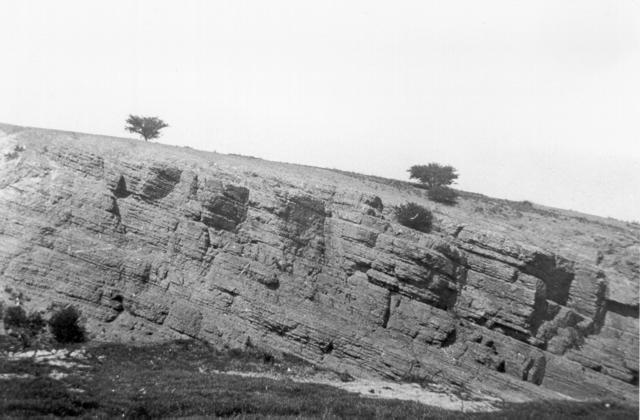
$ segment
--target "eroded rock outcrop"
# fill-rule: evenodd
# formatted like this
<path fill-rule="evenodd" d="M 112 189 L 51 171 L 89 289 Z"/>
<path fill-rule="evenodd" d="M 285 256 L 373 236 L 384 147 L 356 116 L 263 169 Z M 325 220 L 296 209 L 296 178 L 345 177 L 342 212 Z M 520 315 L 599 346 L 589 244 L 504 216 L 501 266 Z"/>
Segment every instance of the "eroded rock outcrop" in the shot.
<path fill-rule="evenodd" d="M 516 399 L 614 397 L 636 399 L 638 380 L 638 299 L 640 226 L 548 210 L 521 208 L 470 194 L 452 209 L 427 201 L 425 192 L 410 185 L 319 169 L 195 151 L 127 140 L 0 125 L 0 284 L 5 301 L 22 292 L 26 305 L 40 308 L 71 302 L 80 306 L 96 338 L 130 337 L 155 341 L 173 335 L 196 337 L 221 345 L 261 345 L 289 352 L 311 361 L 352 373 L 399 378 L 409 375 L 467 384 Z M 392 206 L 411 200 L 433 207 L 436 219 L 434 232 L 421 234 L 395 223 Z"/>

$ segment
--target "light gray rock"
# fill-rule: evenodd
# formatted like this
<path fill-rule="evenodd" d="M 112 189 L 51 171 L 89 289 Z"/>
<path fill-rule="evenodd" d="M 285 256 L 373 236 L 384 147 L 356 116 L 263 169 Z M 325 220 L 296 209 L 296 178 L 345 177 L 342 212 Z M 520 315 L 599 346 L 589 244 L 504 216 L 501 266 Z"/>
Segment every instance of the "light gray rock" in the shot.
<path fill-rule="evenodd" d="M 579 399 L 603 395 L 636 401 L 638 379 L 638 281 L 637 246 L 640 229 L 601 219 L 581 219 L 561 212 L 531 213 L 528 220 L 511 220 L 518 211 L 484 214 L 492 199 L 464 195 L 453 209 L 428 202 L 423 191 L 402 182 L 342 174 L 326 170 L 202 152 L 122 139 L 0 126 L 0 151 L 19 145 L 26 147 L 16 158 L 0 160 L 0 299 L 9 302 L 18 292 L 30 299 L 24 305 L 46 309 L 55 302 L 79 305 L 97 339 L 117 339 L 138 335 L 146 340 L 193 336 L 220 345 L 243 346 L 248 342 L 295 354 L 312 362 L 354 374 L 400 378 L 411 374 L 468 385 L 524 399 L 553 398 L 562 393 Z M 423 203 L 435 210 L 435 227 L 432 233 L 417 232 L 395 223 L 392 206 L 408 201 Z M 579 234 L 545 228 L 556 218 L 564 218 L 561 226 L 580 226 Z M 603 236 L 612 244 L 604 251 L 598 248 Z"/>

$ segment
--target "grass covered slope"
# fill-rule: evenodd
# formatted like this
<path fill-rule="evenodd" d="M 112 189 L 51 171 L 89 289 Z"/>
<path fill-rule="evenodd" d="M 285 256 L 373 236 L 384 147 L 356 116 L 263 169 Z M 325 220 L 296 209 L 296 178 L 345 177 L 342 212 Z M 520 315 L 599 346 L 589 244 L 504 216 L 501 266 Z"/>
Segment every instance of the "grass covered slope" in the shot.
<path fill-rule="evenodd" d="M 227 371 L 304 376 L 323 375 L 340 382 L 339 378 L 329 372 L 321 372 L 300 360 L 289 358 L 277 358 L 260 351 L 217 351 L 205 344 L 194 341 L 175 341 L 162 344 L 144 346 L 119 344 L 94 345 L 84 348 L 70 348 L 62 351 L 72 355 L 64 362 L 38 361 L 33 358 L 10 360 L 5 357 L 0 363 L 0 413 L 3 417 L 74 416 L 97 418 L 145 418 L 197 416 L 247 418 L 282 418 L 433 419 L 636 419 L 635 409 L 605 402 L 554 402 L 500 405 L 495 413 L 460 413 L 414 402 L 365 397 L 324 384 L 295 382 L 289 379 L 273 379 L 261 376 L 251 377 L 223 373 Z"/>

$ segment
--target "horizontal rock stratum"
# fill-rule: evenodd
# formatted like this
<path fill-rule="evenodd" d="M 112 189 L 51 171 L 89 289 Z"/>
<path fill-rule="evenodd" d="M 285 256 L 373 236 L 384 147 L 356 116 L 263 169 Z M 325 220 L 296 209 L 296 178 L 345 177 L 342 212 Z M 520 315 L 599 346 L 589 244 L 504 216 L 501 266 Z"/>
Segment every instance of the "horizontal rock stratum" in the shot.
<path fill-rule="evenodd" d="M 619 398 L 638 403 L 638 287 L 640 279 L 640 225 L 464 193 L 456 206 L 448 207 L 429 201 L 425 190 L 406 182 L 118 138 L 0 125 L 0 298 L 7 304 L 19 299 L 26 308 L 48 310 L 71 302 L 82 310 L 90 334 L 97 339 L 156 340 L 188 336 L 228 346 L 255 345 L 290 353 L 320 365 L 360 376 L 395 378 L 418 377 L 468 386 L 512 400 Z M 431 233 L 418 232 L 397 224 L 392 208 L 409 200 L 433 209 L 434 227 Z"/>

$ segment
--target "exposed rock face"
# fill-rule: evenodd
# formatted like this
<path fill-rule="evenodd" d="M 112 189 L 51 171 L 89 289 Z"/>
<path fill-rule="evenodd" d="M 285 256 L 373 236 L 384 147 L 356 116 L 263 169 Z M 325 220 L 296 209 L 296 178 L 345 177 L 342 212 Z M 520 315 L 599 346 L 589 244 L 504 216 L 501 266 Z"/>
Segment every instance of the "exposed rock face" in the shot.
<path fill-rule="evenodd" d="M 216 343 L 240 346 L 249 342 L 289 352 L 314 362 L 353 373 L 400 378 L 409 374 L 467 384 L 516 399 L 618 397 L 636 400 L 638 381 L 638 302 L 640 226 L 466 195 L 453 209 L 428 201 L 424 190 L 401 183 L 319 169 L 202 152 L 126 140 L 0 125 L 0 294 L 6 302 L 22 292 L 24 305 L 40 308 L 72 302 L 81 308 L 95 337 L 109 339 L 122 335 L 151 340 L 177 335 L 196 337 Z M 395 223 L 392 206 L 413 200 L 435 210 L 435 231 L 423 234 Z"/>

